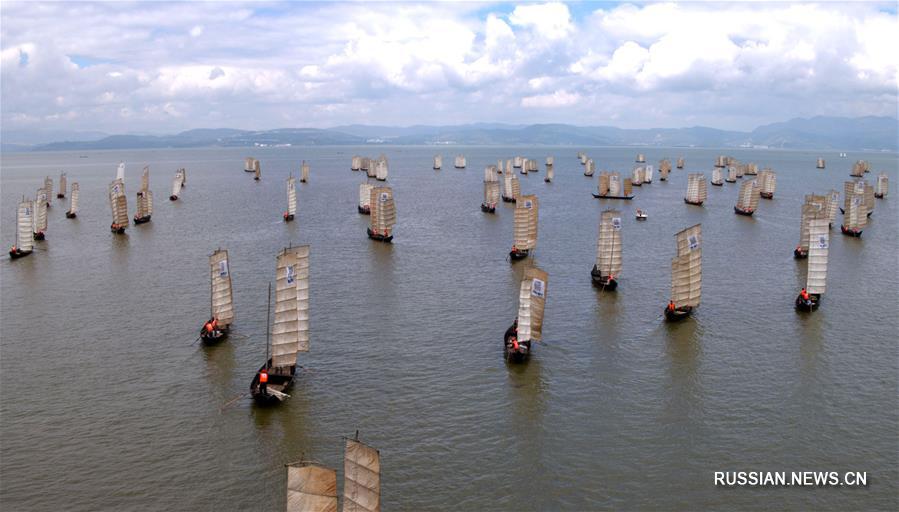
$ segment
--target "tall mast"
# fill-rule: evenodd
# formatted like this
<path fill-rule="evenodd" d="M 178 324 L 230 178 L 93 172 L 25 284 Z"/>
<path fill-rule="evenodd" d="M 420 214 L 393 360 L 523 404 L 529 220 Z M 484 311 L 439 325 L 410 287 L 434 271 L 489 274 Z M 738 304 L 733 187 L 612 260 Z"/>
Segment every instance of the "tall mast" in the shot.
<path fill-rule="evenodd" d="M 269 282 L 268 287 L 268 296 L 266 322 L 266 368 L 270 368 L 269 359 L 270 353 L 269 349 L 270 339 L 270 328 L 271 294 L 271 282 Z"/>

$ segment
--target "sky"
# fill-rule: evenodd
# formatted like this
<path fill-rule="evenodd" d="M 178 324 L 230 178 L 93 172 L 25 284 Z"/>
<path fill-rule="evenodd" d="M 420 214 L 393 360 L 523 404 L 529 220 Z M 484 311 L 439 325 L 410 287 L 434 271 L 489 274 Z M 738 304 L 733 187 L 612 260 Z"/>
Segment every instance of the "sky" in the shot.
<path fill-rule="evenodd" d="M 440 125 L 482 122 L 611 125 L 626 128 L 701 126 L 742 130 L 795 117 L 897 115 L 899 26 L 895 3 L 691 2 L 456 3 L 178 2 L 3 2 L 0 6 L 0 50 L 2 54 L 0 121 L 4 132 L 41 129 L 127 133 L 172 133 L 193 128 L 267 129 L 289 127 L 331 127 L 345 124 Z"/>

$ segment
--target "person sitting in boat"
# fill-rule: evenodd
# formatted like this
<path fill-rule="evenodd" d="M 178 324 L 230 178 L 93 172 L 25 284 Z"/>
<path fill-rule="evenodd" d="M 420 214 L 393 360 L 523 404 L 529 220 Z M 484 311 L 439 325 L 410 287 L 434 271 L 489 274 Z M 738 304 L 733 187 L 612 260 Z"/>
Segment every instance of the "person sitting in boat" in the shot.
<path fill-rule="evenodd" d="M 673 300 L 670 300 L 668 305 L 667 307 L 669 312 L 674 312 L 676 309 L 675 302 L 674 304 Z"/>
<path fill-rule="evenodd" d="M 267 390 L 268 374 L 266 369 L 260 370 L 259 379 L 259 390 L 261 394 L 266 394 Z"/>
<path fill-rule="evenodd" d="M 213 316 L 204 326 L 204 332 L 208 335 L 218 335 L 217 326 L 217 319 Z"/>
<path fill-rule="evenodd" d="M 802 288 L 800 294 L 801 299 L 807 304 L 811 304 L 811 301 L 810 296 L 805 288 Z"/>

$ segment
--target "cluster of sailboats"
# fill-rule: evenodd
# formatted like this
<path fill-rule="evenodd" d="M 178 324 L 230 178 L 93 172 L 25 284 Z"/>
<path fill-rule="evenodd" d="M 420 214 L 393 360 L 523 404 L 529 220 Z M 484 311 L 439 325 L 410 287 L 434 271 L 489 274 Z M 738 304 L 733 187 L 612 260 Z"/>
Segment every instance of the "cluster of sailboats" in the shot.
<path fill-rule="evenodd" d="M 378 158 L 374 159 L 369 157 L 364 157 L 357 155 L 353 156 L 351 162 L 351 171 L 363 171 L 368 178 L 374 178 L 380 181 L 386 181 L 389 173 L 389 166 L 387 157 L 382 153 Z M 435 165 L 437 164 L 435 159 Z"/>

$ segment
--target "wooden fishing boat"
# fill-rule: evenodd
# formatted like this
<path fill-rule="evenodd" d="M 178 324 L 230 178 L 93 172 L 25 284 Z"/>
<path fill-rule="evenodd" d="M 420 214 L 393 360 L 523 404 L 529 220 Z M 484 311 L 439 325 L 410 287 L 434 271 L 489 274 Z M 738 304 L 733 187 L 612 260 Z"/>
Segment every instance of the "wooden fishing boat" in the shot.
<path fill-rule="evenodd" d="M 497 174 L 503 174 L 503 162 L 502 160 L 498 160 L 497 163 Z"/>
<path fill-rule="evenodd" d="M 171 201 L 175 201 L 180 198 L 180 194 L 183 188 L 186 174 L 186 170 L 182 168 L 177 170 L 174 176 L 172 186 L 172 191 L 169 198 Z"/>
<path fill-rule="evenodd" d="M 601 212 L 598 240 L 597 238 L 596 260 L 591 272 L 592 283 L 605 291 L 613 291 L 617 289 L 618 283 L 617 279 L 620 275 L 622 266 L 621 252 L 622 248 L 620 233 L 621 225 L 621 216 L 618 210 L 609 209 Z"/>
<path fill-rule="evenodd" d="M 521 156 L 516 156 L 514 157 L 513 158 L 513 168 L 519 169 L 522 168 L 523 160 Z"/>
<path fill-rule="evenodd" d="M 48 194 L 45 188 L 41 188 L 37 190 L 35 198 L 33 202 L 33 217 L 32 236 L 34 240 L 45 241 L 48 224 L 48 209 L 47 198 Z"/>
<path fill-rule="evenodd" d="M 885 198 L 888 194 L 889 184 L 888 175 L 885 173 L 880 173 L 877 178 L 876 183 L 875 181 L 874 197 L 879 198 Z"/>
<path fill-rule="evenodd" d="M 481 211 L 488 213 L 495 213 L 496 206 L 500 200 L 500 188 L 495 167 L 491 166 L 485 167 L 484 188 L 484 200 L 481 205 Z"/>
<path fill-rule="evenodd" d="M 677 248 L 677 254 L 672 260 L 671 298 L 668 306 L 663 310 L 666 321 L 678 321 L 687 318 L 699 306 L 701 297 L 701 243 L 702 239 L 701 224 L 697 224 L 681 231 L 675 235 Z"/>
<path fill-rule="evenodd" d="M 868 171 L 868 165 L 866 161 L 862 160 L 859 160 L 854 163 L 851 171 L 850 176 L 854 177 L 859 178 L 863 177 L 864 173 Z"/>
<path fill-rule="evenodd" d="M 722 178 L 722 173 L 720 168 L 715 167 L 712 171 L 712 177 L 710 183 L 714 186 L 723 186 L 724 181 Z"/>
<path fill-rule="evenodd" d="M 256 159 L 252 157 L 246 157 L 245 160 L 244 172 L 252 173 L 255 172 L 256 165 L 255 167 L 255 165 Z"/>
<path fill-rule="evenodd" d="M 645 163 L 645 155 L 641 153 L 639 154 L 637 154 L 637 156 L 635 160 L 636 163 Z"/>
<path fill-rule="evenodd" d="M 361 169 L 362 161 L 362 157 L 358 155 L 354 155 L 352 158 L 351 163 L 351 170 L 354 171 L 358 171 Z"/>
<path fill-rule="evenodd" d="M 289 397 L 288 392 L 295 377 L 298 353 L 309 351 L 309 245 L 284 248 L 277 257 L 276 270 L 275 310 L 274 319 L 270 335 L 268 327 L 270 304 L 267 308 L 267 324 L 266 361 L 255 374 L 250 385 L 250 392 L 257 404 L 264 405 L 279 403 Z"/>
<path fill-rule="evenodd" d="M 683 157 L 679 157 L 677 160 L 676 164 L 676 168 L 681 169 L 683 169 L 685 164 L 685 161 Z"/>
<path fill-rule="evenodd" d="M 758 178 L 759 184 L 759 193 L 761 198 L 772 199 L 774 195 L 776 187 L 776 175 L 773 170 L 767 168 L 762 170 Z"/>
<path fill-rule="evenodd" d="M 577 155 L 578 160 L 581 165 L 585 165 L 587 160 L 587 158 L 586 154 L 582 152 L 578 152 Z"/>
<path fill-rule="evenodd" d="M 201 329 L 200 336 L 203 343 L 207 345 L 212 345 L 226 338 L 234 319 L 232 285 L 230 271 L 230 262 L 227 250 L 218 249 L 209 256 L 210 280 L 210 318 Z"/>
<path fill-rule="evenodd" d="M 61 172 L 59 180 L 59 188 L 57 192 L 56 197 L 61 199 L 66 197 L 67 187 L 67 175 L 65 172 Z"/>
<path fill-rule="evenodd" d="M 714 166 L 719 168 L 723 168 L 726 167 L 726 157 L 722 155 L 720 155 L 716 157 L 716 158 Z"/>
<path fill-rule="evenodd" d="M 358 211 L 360 214 L 369 215 L 370 213 L 370 206 L 371 192 L 373 185 L 366 183 L 360 183 L 359 190 L 359 194 Z"/>
<path fill-rule="evenodd" d="M 824 159 L 819 157 L 817 160 L 816 164 L 816 168 L 819 169 L 824 169 L 825 167 L 825 161 Z"/>
<path fill-rule="evenodd" d="M 528 256 L 532 250 L 536 248 L 538 227 L 539 205 L 536 195 L 523 195 L 518 200 L 514 211 L 513 234 L 513 244 L 509 254 L 511 261 L 519 260 Z"/>
<path fill-rule="evenodd" d="M 742 179 L 745 173 L 744 172 L 745 168 L 741 165 L 732 165 L 734 166 L 729 166 L 734 168 L 736 173 L 736 178 L 741 179 Z"/>
<path fill-rule="evenodd" d="M 802 311 L 812 311 L 818 308 L 821 298 L 825 291 L 828 260 L 829 236 L 828 232 L 829 228 L 828 220 L 821 214 L 809 220 L 809 236 L 810 240 L 806 283 L 805 290 L 807 298 L 801 291 L 795 301 L 796 309 Z"/>
<path fill-rule="evenodd" d="M 110 227 L 112 232 L 119 234 L 123 234 L 128 226 L 129 222 L 127 210 L 127 198 L 125 194 L 125 187 L 124 182 L 120 179 L 116 179 L 110 184 L 108 189 L 109 199 L 112 215 L 112 223 Z"/>
<path fill-rule="evenodd" d="M 148 222 L 151 220 L 153 208 L 153 200 L 152 191 L 146 190 L 138 191 L 136 200 L 137 206 L 137 211 L 133 219 L 136 225 Z"/>
<path fill-rule="evenodd" d="M 807 201 L 802 205 L 801 212 L 800 235 L 799 242 L 794 250 L 794 259 L 803 259 L 807 257 L 809 248 L 810 238 L 809 224 L 811 220 L 819 217 L 827 219 L 821 203 L 809 202 L 807 195 Z"/>
<path fill-rule="evenodd" d="M 33 225 L 34 205 L 33 201 L 27 200 L 23 197 L 17 206 L 16 233 L 16 240 L 9 252 L 10 259 L 16 259 L 30 255 L 33 251 L 34 243 Z"/>
<path fill-rule="evenodd" d="M 503 202 L 515 203 L 520 195 L 520 181 L 515 174 L 507 166 L 507 171 L 504 175 L 504 184 L 502 198 Z"/>
<path fill-rule="evenodd" d="M 283 218 L 285 222 L 291 221 L 295 218 L 297 203 L 295 182 L 295 178 L 290 174 L 286 182 L 286 187 L 288 203 L 287 209 L 283 214 Z"/>
<path fill-rule="evenodd" d="M 337 479 L 335 470 L 307 461 L 294 462 L 287 465 L 287 477 L 286 512 L 338 512 Z"/>
<path fill-rule="evenodd" d="M 856 237 L 860 237 L 864 228 L 866 227 L 867 219 L 867 214 L 864 193 L 853 192 L 849 197 L 849 203 L 841 227 L 841 232 L 845 235 Z"/>
<path fill-rule="evenodd" d="M 664 159 L 659 162 L 659 167 L 660 181 L 667 181 L 668 176 L 671 171 L 671 163 L 669 159 Z"/>
<path fill-rule="evenodd" d="M 261 179 L 261 165 L 259 160 L 254 160 L 254 181 L 260 181 Z"/>
<path fill-rule="evenodd" d="M 654 166 L 650 165 L 644 165 L 643 168 L 643 174 L 642 176 L 644 184 L 651 184 L 653 180 L 654 174 Z"/>
<path fill-rule="evenodd" d="M 644 167 L 640 166 L 636 166 L 632 171 L 632 176 L 631 181 L 633 186 L 642 186 L 644 179 Z"/>
<path fill-rule="evenodd" d="M 44 180 L 43 190 L 45 191 L 46 195 L 46 205 L 48 208 L 52 206 L 53 188 L 53 180 L 47 175 Z"/>
<path fill-rule="evenodd" d="M 731 167 L 727 169 L 728 173 L 727 176 L 724 181 L 730 183 L 735 183 L 737 179 L 737 171 L 735 167 Z"/>
<path fill-rule="evenodd" d="M 589 177 L 593 176 L 593 175 L 595 171 L 595 164 L 593 160 L 594 159 L 587 159 L 585 165 L 584 176 L 588 176 Z"/>
<path fill-rule="evenodd" d="M 458 169 L 464 169 L 467 165 L 467 161 L 465 156 L 461 155 L 457 155 L 454 160 L 454 167 Z"/>
<path fill-rule="evenodd" d="M 537 267 L 526 269 L 520 286 L 518 315 L 513 323 L 504 334 L 503 345 L 505 359 L 510 362 L 522 362 L 528 359 L 532 350 L 532 343 L 542 341 L 542 327 L 544 316 L 545 300 L 548 287 L 548 274 Z"/>
<path fill-rule="evenodd" d="M 844 202 L 843 207 L 840 208 L 840 213 L 845 214 L 848 210 L 849 204 L 853 195 L 858 194 L 864 197 L 865 189 L 865 181 L 857 178 L 856 180 L 844 182 L 844 192 L 843 190 Z M 867 202 L 865 202 L 866 206 Z"/>
<path fill-rule="evenodd" d="M 741 166 L 742 170 L 742 175 L 753 176 L 759 174 L 758 165 L 754 163 L 748 163 Z M 771 169 L 766 169 L 769 170 Z"/>
<path fill-rule="evenodd" d="M 629 200 L 633 199 L 631 178 L 626 178 L 622 180 L 618 172 L 608 173 L 608 192 L 605 196 L 595 193 L 592 195 L 596 198 L 615 199 Z"/>
<path fill-rule="evenodd" d="M 307 183 L 309 179 L 310 170 L 310 166 L 304 159 L 301 164 L 301 168 L 300 181 L 302 183 Z"/>
<path fill-rule="evenodd" d="M 688 187 L 687 192 L 684 198 L 685 203 L 693 205 L 702 205 L 707 198 L 707 186 L 704 178 L 704 174 L 700 173 L 690 173 L 688 176 Z"/>
<path fill-rule="evenodd" d="M 386 181 L 388 176 L 388 162 L 387 157 L 383 154 L 381 154 L 378 159 L 373 162 L 373 164 L 375 171 L 375 178 L 379 181 Z"/>
<path fill-rule="evenodd" d="M 368 237 L 374 240 L 390 243 L 393 239 L 393 235 L 392 231 L 396 221 L 396 214 L 394 198 L 392 188 L 387 186 L 372 187 L 370 194 L 370 226 L 367 231 Z"/>
<path fill-rule="evenodd" d="M 635 212 L 635 216 L 637 221 L 646 220 L 648 217 L 648 212 L 645 210 L 638 208 Z"/>
<path fill-rule="evenodd" d="M 554 179 L 554 166 L 552 157 L 547 157 L 546 170 L 546 175 L 544 178 L 544 182 L 549 183 Z"/>
<path fill-rule="evenodd" d="M 71 186 L 70 203 L 70 207 L 66 214 L 66 218 L 77 218 L 78 205 L 80 192 L 80 187 L 78 182 L 73 182 Z"/>
<path fill-rule="evenodd" d="M 602 171 L 599 176 L 598 183 L 598 188 L 597 193 L 593 194 L 594 198 L 604 198 L 608 196 L 610 192 L 610 176 L 608 172 Z"/>
<path fill-rule="evenodd" d="M 374 161 L 368 157 L 363 157 L 360 170 L 364 171 L 368 178 L 375 178 L 376 174 L 376 170 L 374 166 Z"/>
<path fill-rule="evenodd" d="M 433 169 L 436 170 L 440 170 L 442 167 L 442 155 L 437 154 L 433 158 Z"/>
<path fill-rule="evenodd" d="M 751 217 L 757 208 L 759 200 L 759 187 L 756 180 L 749 181 L 743 182 L 740 189 L 737 202 L 734 208 L 734 212 L 737 214 Z"/>

